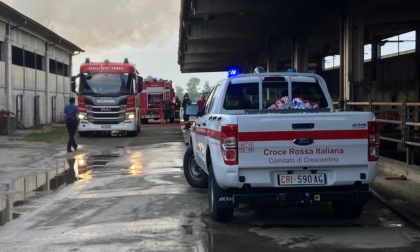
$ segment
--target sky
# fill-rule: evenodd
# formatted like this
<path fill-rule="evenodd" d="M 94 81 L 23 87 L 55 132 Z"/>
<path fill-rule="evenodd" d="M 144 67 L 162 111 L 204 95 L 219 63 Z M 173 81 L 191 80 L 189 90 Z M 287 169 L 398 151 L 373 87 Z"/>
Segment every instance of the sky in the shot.
<path fill-rule="evenodd" d="M 194 73 L 182 74 L 177 61 L 179 27 L 180 7 L 180 0 L 51 0 L 0 0 L 16 10 L 48 28 L 65 39 L 82 48 L 85 52 L 73 57 L 73 65 L 72 74 L 76 75 L 80 65 L 88 57 L 92 62 L 108 60 L 113 61 L 121 61 L 125 58 L 134 63 L 143 77 L 151 76 L 173 81 L 173 85 L 185 88 L 190 78 L 196 77 L 201 80 L 199 88 L 204 86 L 205 81 L 209 81 L 211 86 L 228 75 L 224 72 L 208 73 Z"/>

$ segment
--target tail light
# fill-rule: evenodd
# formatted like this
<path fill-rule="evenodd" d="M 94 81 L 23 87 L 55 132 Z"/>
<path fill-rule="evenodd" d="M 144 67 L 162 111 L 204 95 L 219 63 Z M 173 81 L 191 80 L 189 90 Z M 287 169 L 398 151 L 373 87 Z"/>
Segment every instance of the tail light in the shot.
<path fill-rule="evenodd" d="M 129 96 L 127 102 L 126 108 L 126 112 L 135 112 L 135 96 L 133 95 L 131 96 Z"/>
<path fill-rule="evenodd" d="M 86 113 L 86 105 L 84 97 L 79 95 L 78 98 L 78 105 L 79 113 Z"/>
<path fill-rule="evenodd" d="M 238 145 L 237 140 L 238 130 L 238 126 L 236 125 L 225 125 L 221 127 L 221 132 L 220 145 L 221 149 L 223 158 L 225 164 L 230 165 L 237 165 L 238 163 Z"/>
<path fill-rule="evenodd" d="M 379 127 L 377 122 L 368 122 L 368 161 L 377 161 L 379 157 L 379 140 L 380 142 L 379 135 Z"/>

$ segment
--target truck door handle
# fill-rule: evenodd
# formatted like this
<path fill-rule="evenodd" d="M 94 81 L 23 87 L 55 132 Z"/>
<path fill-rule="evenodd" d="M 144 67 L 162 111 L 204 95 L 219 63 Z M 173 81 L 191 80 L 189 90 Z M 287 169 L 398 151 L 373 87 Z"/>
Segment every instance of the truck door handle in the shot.
<path fill-rule="evenodd" d="M 295 129 L 313 129 L 314 127 L 314 123 L 294 123 L 293 125 L 292 123 L 292 128 Z"/>

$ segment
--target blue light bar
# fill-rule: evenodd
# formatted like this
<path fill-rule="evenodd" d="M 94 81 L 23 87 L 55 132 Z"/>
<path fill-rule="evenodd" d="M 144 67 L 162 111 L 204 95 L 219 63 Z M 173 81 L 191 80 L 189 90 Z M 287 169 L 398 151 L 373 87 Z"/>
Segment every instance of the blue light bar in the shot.
<path fill-rule="evenodd" d="M 296 73 L 297 72 L 296 69 L 292 68 L 289 68 L 287 72 L 292 73 Z"/>
<path fill-rule="evenodd" d="M 229 69 L 228 72 L 228 77 L 235 76 L 239 74 L 239 70 L 235 68 L 231 68 L 233 69 Z"/>

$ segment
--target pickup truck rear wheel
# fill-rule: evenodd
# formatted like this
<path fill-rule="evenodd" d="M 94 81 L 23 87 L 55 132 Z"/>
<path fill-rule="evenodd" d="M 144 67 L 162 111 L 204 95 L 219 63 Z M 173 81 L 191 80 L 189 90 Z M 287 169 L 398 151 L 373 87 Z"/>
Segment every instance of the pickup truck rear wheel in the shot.
<path fill-rule="evenodd" d="M 219 187 L 213 175 L 209 175 L 209 208 L 210 216 L 211 216 L 213 220 L 222 222 L 231 220 L 233 217 L 234 208 L 232 207 L 226 208 L 222 208 L 217 206 L 217 201 L 222 197 L 230 196 L 229 195 L 226 191 Z M 212 168 L 211 166 L 210 169 Z"/>
<path fill-rule="evenodd" d="M 184 175 L 186 179 L 190 186 L 197 188 L 207 188 L 208 186 L 208 175 L 200 168 L 196 162 L 194 155 L 193 148 L 192 146 L 189 146 L 184 155 L 183 163 Z"/>
<path fill-rule="evenodd" d="M 365 203 L 357 202 L 332 202 L 332 206 L 334 211 L 337 216 L 345 218 L 356 218 L 360 216 L 363 210 L 364 204 Z"/>

